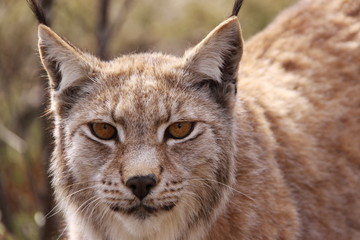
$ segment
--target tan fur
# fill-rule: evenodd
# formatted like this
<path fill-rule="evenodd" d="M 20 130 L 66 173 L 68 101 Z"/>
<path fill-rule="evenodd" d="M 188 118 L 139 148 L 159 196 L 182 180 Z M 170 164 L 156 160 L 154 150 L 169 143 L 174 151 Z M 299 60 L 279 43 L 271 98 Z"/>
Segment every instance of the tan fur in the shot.
<path fill-rule="evenodd" d="M 55 124 L 55 148 L 52 161 L 53 184 L 58 202 L 66 218 L 67 234 L 71 240 L 88 239 L 188 239 L 192 240 L 255 239 L 360 239 L 360 4 L 349 0 L 315 1 L 305 0 L 287 10 L 275 20 L 273 24 L 245 44 L 238 79 L 236 75 L 243 48 L 237 19 L 232 17 L 223 22 L 200 43 L 180 58 L 159 54 L 127 55 L 109 62 L 103 62 L 77 49 L 42 24 L 39 28 L 39 47 L 43 63 L 49 74 L 51 90 L 51 109 Z M 125 185 L 132 176 L 154 174 L 157 184 L 141 202 L 154 210 L 148 211 L 140 208 L 129 212 L 132 207 L 136 207 L 140 202 Z M 91 132 L 88 123 L 105 122 L 117 127 L 118 135 L 116 139 L 106 141 L 97 139 Z M 165 138 L 166 129 L 170 124 L 181 121 L 196 122 L 194 129 L 185 139 Z"/>

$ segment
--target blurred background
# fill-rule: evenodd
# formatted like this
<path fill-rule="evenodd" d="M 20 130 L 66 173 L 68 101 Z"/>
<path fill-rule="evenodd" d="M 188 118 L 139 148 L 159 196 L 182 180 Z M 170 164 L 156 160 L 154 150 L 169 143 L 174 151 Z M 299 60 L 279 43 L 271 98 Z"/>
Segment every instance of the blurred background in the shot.
<path fill-rule="evenodd" d="M 47 79 L 41 67 L 37 51 L 37 23 L 25 0 L 0 0 L 0 7 L 0 239 L 61 239 L 62 227 L 61 218 L 54 207 L 47 171 L 52 144 L 51 134 L 49 134 L 50 124 L 43 115 L 46 108 L 47 92 Z M 218 24 L 229 16 L 233 4 L 232 0 L 101 0 L 39 0 L 44 6 L 48 20 L 55 31 L 79 47 L 104 59 L 110 59 L 122 54 L 146 51 L 158 51 L 181 56 L 184 51 L 199 41 Z M 239 15 L 245 39 L 249 38 L 265 27 L 279 11 L 291 4 L 295 0 L 245 0 Z"/>

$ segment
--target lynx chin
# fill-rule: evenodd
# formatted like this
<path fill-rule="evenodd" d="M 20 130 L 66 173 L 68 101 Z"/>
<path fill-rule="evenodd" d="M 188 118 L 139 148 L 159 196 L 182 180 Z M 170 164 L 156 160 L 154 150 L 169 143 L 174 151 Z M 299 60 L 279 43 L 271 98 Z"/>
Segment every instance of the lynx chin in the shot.
<path fill-rule="evenodd" d="M 186 51 L 182 58 L 158 53 L 125 55 L 110 61 L 102 61 L 96 57 L 82 51 L 59 36 L 47 26 L 43 12 L 36 0 L 29 0 L 30 6 L 40 22 L 38 30 L 40 57 L 49 78 L 50 110 L 54 123 L 53 133 L 55 146 L 51 162 L 52 183 L 58 204 L 64 216 L 67 239 L 74 240 L 219 240 L 310 239 L 343 240 L 360 239 L 360 3 L 356 0 L 302 0 L 282 13 L 270 26 L 244 44 L 237 15 L 243 1 L 236 1 L 232 16 L 222 22 L 194 47 Z"/>

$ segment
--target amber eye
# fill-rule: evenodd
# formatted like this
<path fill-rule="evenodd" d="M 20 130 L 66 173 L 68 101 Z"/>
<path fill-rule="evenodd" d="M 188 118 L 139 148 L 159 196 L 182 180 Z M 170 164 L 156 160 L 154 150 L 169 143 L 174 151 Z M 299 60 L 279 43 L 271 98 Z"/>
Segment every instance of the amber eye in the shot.
<path fill-rule="evenodd" d="M 105 123 L 91 123 L 90 126 L 92 133 L 98 138 L 104 140 L 110 140 L 114 138 L 115 138 L 117 133 L 116 128 L 109 124 Z"/>
<path fill-rule="evenodd" d="M 168 127 L 167 132 L 168 137 L 176 139 L 181 139 L 186 137 L 190 134 L 193 129 L 194 123 L 192 122 L 179 122 L 172 124 Z"/>

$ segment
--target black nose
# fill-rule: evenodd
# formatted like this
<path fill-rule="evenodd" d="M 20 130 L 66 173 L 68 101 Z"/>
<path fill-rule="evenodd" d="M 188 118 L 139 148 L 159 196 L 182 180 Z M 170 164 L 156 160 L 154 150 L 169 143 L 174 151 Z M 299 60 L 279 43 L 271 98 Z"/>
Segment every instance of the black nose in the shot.
<path fill-rule="evenodd" d="M 139 198 L 141 200 L 146 196 L 149 194 L 151 188 L 153 188 L 156 184 L 155 176 L 152 174 L 145 176 L 137 176 L 129 178 L 127 182 L 126 181 L 126 186 L 132 190 L 133 194 Z"/>

